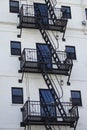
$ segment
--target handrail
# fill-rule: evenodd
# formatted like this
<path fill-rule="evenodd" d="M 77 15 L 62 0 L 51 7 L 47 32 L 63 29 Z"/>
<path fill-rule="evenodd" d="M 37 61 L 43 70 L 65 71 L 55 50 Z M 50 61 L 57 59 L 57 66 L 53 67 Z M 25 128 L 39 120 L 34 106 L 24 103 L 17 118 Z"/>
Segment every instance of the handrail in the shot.
<path fill-rule="evenodd" d="M 41 106 L 42 108 L 41 103 L 40 101 L 28 101 L 30 100 L 26 101 L 26 102 L 23 107 L 22 110 L 23 117 L 23 121 L 29 116 L 42 116 L 41 113 Z M 79 118 L 78 107 L 77 106 L 73 107 L 73 109 L 72 108 L 72 107 L 72 103 L 68 102 L 61 102 L 61 104 L 62 104 L 65 111 L 67 115 L 67 118 L 75 118 L 75 120 Z M 47 107 L 50 107 L 51 111 L 55 106 L 56 109 L 56 104 L 54 103 L 46 103 Z M 61 118 L 61 116 L 59 112 L 57 110 L 56 112 L 56 117 L 59 118 L 57 117 Z M 73 110 L 71 111 L 70 112 L 71 109 L 72 109 Z M 42 115 L 45 116 L 47 115 Z"/>
<path fill-rule="evenodd" d="M 21 9 L 20 7 L 19 15 L 28 16 L 35 16 L 34 5 L 22 4 Z M 61 8 L 54 8 L 54 11 L 58 20 L 59 19 L 62 17 L 62 12 Z M 48 14 L 48 19 L 52 20 L 51 19 Z M 21 13 L 22 13 L 22 14 L 21 15 Z"/>
<path fill-rule="evenodd" d="M 37 60 L 37 50 L 35 49 L 28 48 L 24 48 L 22 54 L 23 56 L 24 54 L 23 58 L 25 55 L 26 60 L 38 61 Z M 66 60 L 67 56 L 66 52 L 64 51 L 57 51 L 57 53 L 60 59 L 60 61 L 62 61 Z M 49 56 L 48 54 L 48 58 L 51 58 Z"/>

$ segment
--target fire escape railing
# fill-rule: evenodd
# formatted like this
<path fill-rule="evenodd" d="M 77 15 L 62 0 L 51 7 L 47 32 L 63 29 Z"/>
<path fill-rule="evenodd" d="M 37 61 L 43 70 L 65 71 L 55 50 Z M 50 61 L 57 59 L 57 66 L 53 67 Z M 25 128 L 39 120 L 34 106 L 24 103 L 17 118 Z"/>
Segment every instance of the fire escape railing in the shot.
<path fill-rule="evenodd" d="M 24 48 L 22 54 L 21 53 L 21 58 L 23 58 L 24 56 L 25 61 L 34 61 L 38 62 L 37 59 L 37 50 L 36 49 L 28 48 Z M 67 58 L 67 53 L 64 51 L 56 51 L 57 54 L 61 62 L 61 65 Z M 70 59 L 69 59 L 70 61 L 72 60 Z M 54 64 L 54 59 L 53 62 Z"/>
<path fill-rule="evenodd" d="M 34 17 L 35 16 L 34 5 L 31 5 L 23 4 L 20 9 L 19 14 L 19 15 L 24 16 L 33 16 Z M 62 12 L 61 8 L 54 8 L 54 11 L 57 19 L 61 19 L 62 17 Z M 48 15 L 48 19 L 51 19 L 52 20 L 50 16 L 51 15 Z M 64 19 L 65 19 L 65 18 L 64 17 Z"/>
<path fill-rule="evenodd" d="M 42 121 L 43 118 L 43 121 L 46 117 L 48 119 L 53 117 L 54 118 L 52 115 L 52 117 L 48 116 L 44 115 L 46 114 L 41 113 L 41 108 L 44 106 L 42 106 L 40 101 L 28 101 L 30 100 L 26 101 L 26 102 L 21 110 L 22 112 L 22 122 L 27 123 L 27 124 L 32 120 L 33 122 L 33 119 Z M 61 102 L 68 118 L 69 120 L 66 121 L 66 123 L 71 121 L 71 124 L 73 121 L 73 123 L 79 118 L 78 107 L 76 106 L 73 107 L 71 103 L 65 102 Z M 55 118 L 57 119 L 56 122 L 61 121 L 58 119 L 61 119 L 61 115 L 60 115 L 59 111 L 56 110 L 56 113 Z M 55 107 L 56 109 L 56 104 L 54 103 L 55 104 L 51 103 L 47 103 L 45 104 L 49 107 Z M 38 118 L 33 118 L 36 117 Z M 54 120 L 52 121 L 55 122 Z"/>
<path fill-rule="evenodd" d="M 19 23 L 18 27 L 20 30 L 21 28 L 20 33 L 18 37 L 21 37 L 22 29 L 23 28 L 34 28 L 38 29 L 38 26 L 36 18 L 37 20 L 37 18 L 35 14 L 35 9 L 34 5 L 31 5 L 23 4 L 20 9 L 19 13 L 18 17 L 19 15 Z M 54 8 L 54 11 L 53 11 L 55 15 L 55 18 L 54 18 L 50 16 L 50 12 L 48 10 L 48 17 L 46 16 L 43 17 L 46 18 L 48 22 L 48 26 L 45 26 L 45 29 L 50 30 L 55 30 L 59 31 L 63 33 L 63 39 L 64 37 L 67 24 L 67 21 L 69 21 L 61 16 L 63 16 L 63 12 L 62 12 L 61 8 Z M 54 23 L 56 17 L 56 21 L 54 25 Z M 38 17 L 40 19 L 41 17 L 42 16 Z"/>
<path fill-rule="evenodd" d="M 19 57 L 20 61 L 20 68 L 22 68 L 26 61 L 27 62 L 35 62 L 40 64 L 43 62 L 38 61 L 37 54 L 37 50 L 35 49 L 28 48 L 24 48 L 23 52 L 22 53 L 20 59 Z M 61 66 L 64 65 L 67 67 L 64 69 L 69 69 L 69 66 L 73 66 L 73 61 L 71 59 L 67 59 L 67 53 L 64 51 L 56 51 L 57 54 L 61 62 Z M 53 58 L 52 57 L 52 62 L 53 68 L 57 68 L 56 64 Z M 44 60 L 43 63 L 44 64 L 45 64 Z M 48 57 L 49 59 L 49 56 Z"/>
<path fill-rule="evenodd" d="M 24 49 L 19 59 L 20 61 L 20 68 L 19 72 L 27 72 L 25 70 L 26 66 L 25 68 L 26 64 L 27 64 L 27 68 L 31 68 L 34 69 L 34 67 L 38 69 L 37 72 L 39 70 L 40 71 L 39 65 L 43 64 L 43 65 L 47 63 L 48 64 L 52 64 L 52 69 L 54 69 L 54 71 L 57 75 L 57 71 L 58 72 L 61 74 L 68 76 L 68 81 L 66 82 L 69 82 L 71 69 L 73 65 L 73 60 L 72 59 L 68 59 L 67 57 L 67 53 L 64 51 L 56 51 L 56 53 L 58 56 L 61 63 L 61 64 L 60 68 L 57 68 L 57 66 L 53 58 L 52 57 L 52 61 L 53 62 L 49 63 L 50 60 L 49 59 L 49 54 L 48 57 L 46 57 L 48 60 L 49 61 L 45 62 L 43 60 L 43 62 L 39 60 L 38 62 L 37 51 L 38 50 L 29 48 L 24 48 Z M 49 71 L 52 72 L 52 70 Z M 22 80 L 21 81 L 22 83 Z"/>
<path fill-rule="evenodd" d="M 21 7 L 19 13 L 21 23 L 23 19 L 23 16 L 29 17 L 27 16 L 31 17 L 29 16 L 33 17 L 37 17 L 35 16 L 34 5 L 29 5 L 23 4 Z M 54 8 L 54 11 L 57 19 L 61 19 L 62 17 L 62 13 L 61 8 Z M 51 19 L 50 15 L 48 15 L 49 24 L 50 22 L 52 25 L 53 21 L 52 23 L 52 17 Z M 41 17 L 40 16 L 40 18 L 41 18 Z M 27 21 L 26 20 L 26 22 L 27 22 Z M 32 22 L 32 21 L 31 20 L 31 22 Z"/>

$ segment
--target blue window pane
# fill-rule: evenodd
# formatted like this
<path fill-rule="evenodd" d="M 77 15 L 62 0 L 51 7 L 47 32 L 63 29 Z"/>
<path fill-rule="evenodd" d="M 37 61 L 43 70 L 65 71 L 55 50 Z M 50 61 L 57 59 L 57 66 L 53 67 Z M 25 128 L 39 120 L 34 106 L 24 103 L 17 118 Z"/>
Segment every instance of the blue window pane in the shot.
<path fill-rule="evenodd" d="M 20 48 L 21 46 L 19 42 L 11 42 L 11 47 L 14 48 Z"/>
<path fill-rule="evenodd" d="M 79 105 L 81 102 L 81 100 L 77 98 L 78 99 L 74 98 L 73 97 L 72 101 L 74 105 L 78 105 L 77 104 Z"/>
<path fill-rule="evenodd" d="M 50 91 L 51 90 L 42 90 L 41 93 L 44 98 L 45 102 L 48 103 L 53 103 L 54 101 L 54 100 Z"/>
<path fill-rule="evenodd" d="M 23 94 L 22 89 L 15 89 L 17 88 L 13 89 L 12 90 L 13 95 L 18 96 L 22 96 Z"/>
<path fill-rule="evenodd" d="M 67 8 L 65 9 L 67 13 L 70 13 L 70 8 Z"/>
<path fill-rule="evenodd" d="M 22 104 L 23 102 L 23 89 L 21 88 L 12 88 L 12 103 L 17 104 Z"/>
<path fill-rule="evenodd" d="M 54 102 L 54 98 L 53 98 L 51 93 L 50 90 L 46 89 L 47 90 L 42 89 L 44 90 L 40 90 L 40 94 L 43 98 L 46 104 L 48 110 L 50 114 L 51 118 L 52 119 L 56 120 L 56 108 L 53 104 Z M 47 116 L 48 113 L 47 112 L 45 113 L 44 109 L 41 105 L 41 115 L 43 116 Z"/>
<path fill-rule="evenodd" d="M 71 13 L 71 11 L 70 7 L 64 6 L 62 6 L 63 11 L 68 12 L 66 13 Z"/>
<path fill-rule="evenodd" d="M 37 54 L 38 62 L 40 62 L 47 63 L 45 64 L 48 69 L 51 69 L 52 67 L 52 59 L 51 52 L 48 45 L 44 44 L 40 44 L 38 43 L 36 44 L 37 48 Z M 40 53 L 39 54 L 39 52 L 40 52 Z M 42 64 L 42 66 L 43 66 L 43 65 Z"/>
<path fill-rule="evenodd" d="M 12 102 L 16 104 L 20 104 L 23 103 L 23 97 L 21 96 L 16 97 L 18 96 L 14 96 L 12 100 Z"/>
<path fill-rule="evenodd" d="M 17 1 L 11 1 L 10 4 L 10 6 L 17 7 L 19 7 L 19 2 Z"/>
<path fill-rule="evenodd" d="M 74 53 L 75 51 L 76 50 L 72 47 L 66 47 L 66 52 L 69 52 Z"/>
<path fill-rule="evenodd" d="M 75 46 L 66 46 L 66 49 L 65 50 L 67 54 L 67 58 L 70 59 L 75 60 L 76 59 L 76 55 Z"/>
<path fill-rule="evenodd" d="M 48 24 L 48 8 L 46 4 L 36 3 L 34 3 L 34 9 L 36 18 L 38 16 L 40 18 L 39 21 L 40 22 L 44 24 Z M 39 12 L 39 16 L 38 13 L 37 8 L 38 8 L 40 13 Z"/>
<path fill-rule="evenodd" d="M 46 5 L 38 5 L 39 9 L 41 13 L 41 16 L 48 16 L 48 9 Z"/>
<path fill-rule="evenodd" d="M 71 95 L 72 103 L 73 105 L 82 106 L 81 95 L 80 91 L 71 91 Z"/>
<path fill-rule="evenodd" d="M 21 43 L 20 42 L 12 41 L 11 42 L 11 55 L 20 55 L 21 53 Z"/>
<path fill-rule="evenodd" d="M 71 18 L 71 8 L 67 6 L 63 6 L 61 7 L 62 11 L 62 16 L 63 14 L 62 18 Z"/>
<path fill-rule="evenodd" d="M 10 0 L 10 12 L 14 13 L 18 13 L 19 11 L 19 1 L 14 1 Z"/>
<path fill-rule="evenodd" d="M 80 98 L 80 93 L 78 92 L 73 92 L 75 91 L 71 92 L 71 97 L 74 98 Z"/>
<path fill-rule="evenodd" d="M 20 55 L 21 54 L 21 50 L 19 49 L 13 49 L 15 48 L 11 49 L 11 54 L 14 55 Z"/>

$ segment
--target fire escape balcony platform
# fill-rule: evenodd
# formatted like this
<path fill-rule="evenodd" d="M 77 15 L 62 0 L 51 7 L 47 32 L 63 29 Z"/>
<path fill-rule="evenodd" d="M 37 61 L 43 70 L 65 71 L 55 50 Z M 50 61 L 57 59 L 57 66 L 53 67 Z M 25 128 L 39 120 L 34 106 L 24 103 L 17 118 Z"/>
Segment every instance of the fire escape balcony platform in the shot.
<path fill-rule="evenodd" d="M 23 4 L 20 9 L 19 13 L 18 17 L 19 15 L 19 23 L 18 28 L 21 28 L 19 29 L 24 28 L 28 28 L 39 29 L 37 21 L 37 18 L 35 15 L 35 12 L 34 5 L 29 5 Z M 56 20 L 55 26 L 53 23 L 53 19 L 49 17 L 51 16 L 49 14 L 48 12 L 48 17 L 45 16 L 41 17 L 43 16 L 38 17 L 39 20 L 41 20 L 45 30 L 52 30 L 57 31 L 64 32 L 67 25 L 68 20 L 64 18 L 62 18 L 62 12 L 60 8 L 55 8 L 54 11 L 56 15 L 57 19 Z"/>
<path fill-rule="evenodd" d="M 52 57 L 51 56 L 51 60 L 48 59 L 50 59 L 49 55 L 48 58 L 46 55 L 46 58 L 44 57 L 45 60 L 40 61 L 37 55 L 37 50 L 35 49 L 25 48 L 22 53 L 19 59 L 20 61 L 20 68 L 19 72 L 21 73 L 23 72 L 30 73 L 28 72 L 35 73 L 41 73 L 41 71 L 40 67 L 44 65 L 48 67 L 46 68 L 48 73 L 53 74 L 59 74 L 68 76 L 69 73 L 68 73 L 70 69 L 73 65 L 73 64 L 72 60 L 68 59 L 67 58 L 66 52 L 62 51 L 60 51 L 56 52 L 61 62 L 60 67 L 59 65 L 59 69 L 57 66 Z"/>
<path fill-rule="evenodd" d="M 76 121 L 79 119 L 78 108 L 77 106 L 72 107 L 72 104 L 67 102 L 63 102 L 62 104 L 64 108 L 67 115 L 67 119 L 66 117 L 65 120 L 63 120 L 59 112 L 56 108 L 56 104 L 52 104 L 52 103 L 47 104 L 47 106 L 49 110 L 49 112 L 52 114 L 49 116 L 45 115 L 45 112 L 44 114 L 43 109 L 40 102 L 38 101 L 26 101 L 26 102 L 23 107 L 22 109 L 21 107 L 22 115 L 22 119 L 23 119 L 21 123 L 22 128 L 23 127 L 27 125 L 44 125 L 46 124 L 46 120 L 49 121 L 49 124 L 52 125 L 70 126 L 73 127 L 73 125 L 75 122 Z M 54 111 L 54 107 L 55 109 L 55 114 L 53 113 Z"/>

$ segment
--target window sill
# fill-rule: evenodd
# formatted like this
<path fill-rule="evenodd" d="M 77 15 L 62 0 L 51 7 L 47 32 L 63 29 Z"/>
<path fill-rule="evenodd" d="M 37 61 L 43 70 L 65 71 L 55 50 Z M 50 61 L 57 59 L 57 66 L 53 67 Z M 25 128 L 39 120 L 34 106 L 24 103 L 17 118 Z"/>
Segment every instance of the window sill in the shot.
<path fill-rule="evenodd" d="M 23 104 L 12 104 L 11 102 L 11 106 L 23 106 Z"/>
<path fill-rule="evenodd" d="M 17 57 L 17 58 L 21 56 L 22 55 L 9 55 L 9 57 Z"/>

